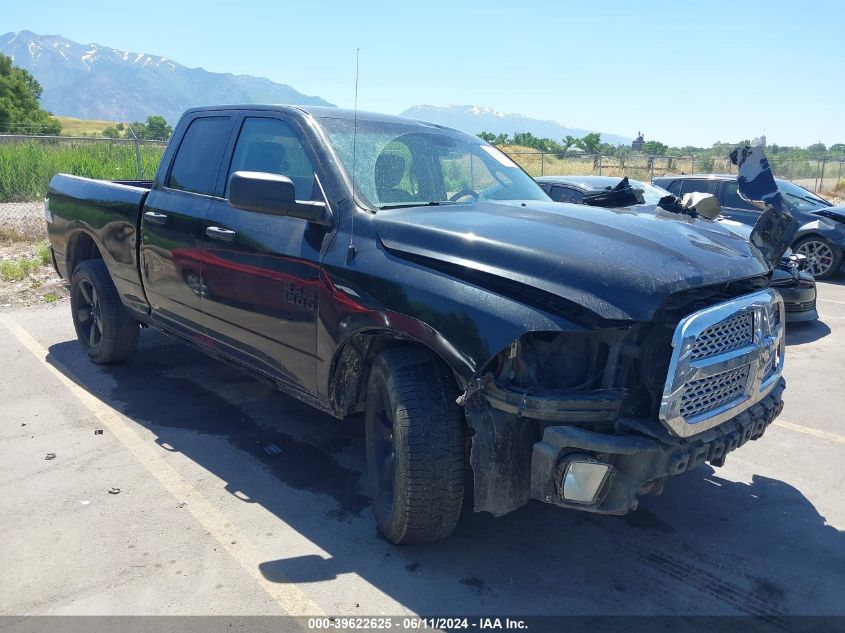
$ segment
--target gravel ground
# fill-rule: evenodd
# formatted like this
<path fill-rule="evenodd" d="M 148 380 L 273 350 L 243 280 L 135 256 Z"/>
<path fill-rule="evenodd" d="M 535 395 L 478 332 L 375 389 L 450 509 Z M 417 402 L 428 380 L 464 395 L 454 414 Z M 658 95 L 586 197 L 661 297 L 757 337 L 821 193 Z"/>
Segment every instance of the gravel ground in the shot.
<path fill-rule="evenodd" d="M 38 244 L 46 239 L 46 228 L 43 211 L 43 202 L 7 203 L 0 204 L 0 262 L 10 260 L 32 259 L 37 257 L 36 251 Z M 64 301 L 67 297 L 66 285 L 56 274 L 51 265 L 38 267 L 30 272 L 25 279 L 18 281 L 7 280 L 0 276 L 0 310 L 12 308 Z"/>
<path fill-rule="evenodd" d="M 44 207 L 41 201 L 33 202 L 9 203 L 0 203 L 0 242 L 17 241 L 31 242 L 43 240 L 46 235 L 46 227 L 44 219 Z"/>

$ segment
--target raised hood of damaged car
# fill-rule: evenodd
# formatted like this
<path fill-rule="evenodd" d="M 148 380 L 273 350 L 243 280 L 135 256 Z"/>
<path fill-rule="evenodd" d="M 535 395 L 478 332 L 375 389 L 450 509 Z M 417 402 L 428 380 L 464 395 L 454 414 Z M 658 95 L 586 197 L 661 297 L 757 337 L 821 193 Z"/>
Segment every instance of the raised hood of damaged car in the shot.
<path fill-rule="evenodd" d="M 462 270 L 480 272 L 537 288 L 579 305 L 605 319 L 650 321 L 660 304 L 677 292 L 767 274 L 771 269 L 759 251 L 741 237 L 714 221 L 665 212 L 654 206 L 612 209 L 548 202 L 515 203 L 479 202 L 473 204 L 437 207 L 416 207 L 379 211 L 372 220 L 384 246 L 395 254 L 428 260 L 434 268 L 445 261 L 451 274 L 460 276 Z"/>

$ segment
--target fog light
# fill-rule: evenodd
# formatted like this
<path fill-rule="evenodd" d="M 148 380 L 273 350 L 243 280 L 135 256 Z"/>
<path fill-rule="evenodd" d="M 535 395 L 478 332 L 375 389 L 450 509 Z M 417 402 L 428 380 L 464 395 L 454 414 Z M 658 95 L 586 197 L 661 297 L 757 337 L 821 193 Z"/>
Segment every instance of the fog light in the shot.
<path fill-rule="evenodd" d="M 589 504 L 594 504 L 599 493 L 611 469 L 609 464 L 598 463 L 594 461 L 571 461 L 567 466 L 563 476 L 563 496 L 565 500 L 578 503 Z"/>

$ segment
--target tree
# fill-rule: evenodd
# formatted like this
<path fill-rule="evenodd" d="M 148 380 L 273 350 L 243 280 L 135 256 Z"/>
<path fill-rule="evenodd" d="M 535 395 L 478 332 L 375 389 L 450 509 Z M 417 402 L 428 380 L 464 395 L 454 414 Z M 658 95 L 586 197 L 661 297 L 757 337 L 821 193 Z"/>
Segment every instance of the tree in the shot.
<path fill-rule="evenodd" d="M 479 133 L 478 132 L 477 136 L 488 143 L 493 144 L 496 139 L 496 135 L 489 132 L 483 131 Z"/>
<path fill-rule="evenodd" d="M 667 145 L 658 141 L 651 140 L 644 143 L 643 148 L 643 153 L 650 155 L 665 155 L 668 149 Z"/>
<path fill-rule="evenodd" d="M 137 122 L 130 123 L 128 126 L 137 138 L 151 140 L 167 140 L 172 133 L 172 127 L 168 125 L 164 117 L 157 115 L 152 115 L 147 118 L 147 123 Z M 132 133 L 128 133 L 127 137 L 132 139 Z"/>
<path fill-rule="evenodd" d="M 43 88 L 26 70 L 13 65 L 10 57 L 0 54 L 0 130 L 8 132 L 17 132 L 29 134 L 58 134 L 61 130 L 60 122 L 38 106 Z"/>
<path fill-rule="evenodd" d="M 581 138 L 576 141 L 578 147 L 587 153 L 598 153 L 601 142 L 601 137 L 600 133 L 594 133 L 590 133 Z"/>
<path fill-rule="evenodd" d="M 814 154 L 822 154 L 826 153 L 827 149 L 824 143 L 818 142 L 810 145 L 806 148 L 809 153 Z"/>
<path fill-rule="evenodd" d="M 146 129 L 146 125 L 142 122 L 137 121 L 127 124 L 127 138 L 132 138 L 145 139 L 147 134 Z"/>
<path fill-rule="evenodd" d="M 173 129 L 162 116 L 156 115 L 147 117 L 146 128 L 146 133 L 145 138 L 155 140 L 167 140 L 172 133 Z"/>

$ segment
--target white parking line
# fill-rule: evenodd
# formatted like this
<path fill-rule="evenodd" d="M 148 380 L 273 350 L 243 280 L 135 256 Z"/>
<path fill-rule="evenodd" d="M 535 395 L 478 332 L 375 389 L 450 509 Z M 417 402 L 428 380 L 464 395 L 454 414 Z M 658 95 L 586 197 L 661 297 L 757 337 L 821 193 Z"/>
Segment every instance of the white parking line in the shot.
<path fill-rule="evenodd" d="M 145 442 L 131 427 L 120 413 L 72 381 L 62 370 L 66 370 L 56 362 L 48 363 L 46 359 L 48 352 L 40 343 L 8 315 L 0 314 L 0 321 L 22 345 L 40 361 L 46 369 L 126 447 L 135 459 L 175 497 L 220 544 L 288 614 L 298 616 L 309 615 L 324 616 L 325 612 L 294 583 L 281 579 L 276 582 L 269 581 L 260 573 L 259 564 L 263 561 L 254 545 L 206 498 L 171 466 L 163 460 L 149 442 Z"/>
<path fill-rule="evenodd" d="M 779 426 L 795 431 L 820 438 L 835 443 L 845 444 L 845 436 L 820 430 L 786 421 L 778 418 L 774 423 Z"/>
<path fill-rule="evenodd" d="M 829 299 L 817 298 L 817 301 L 821 302 L 830 303 L 841 305 L 845 305 L 845 302 L 841 301 L 833 300 Z"/>

